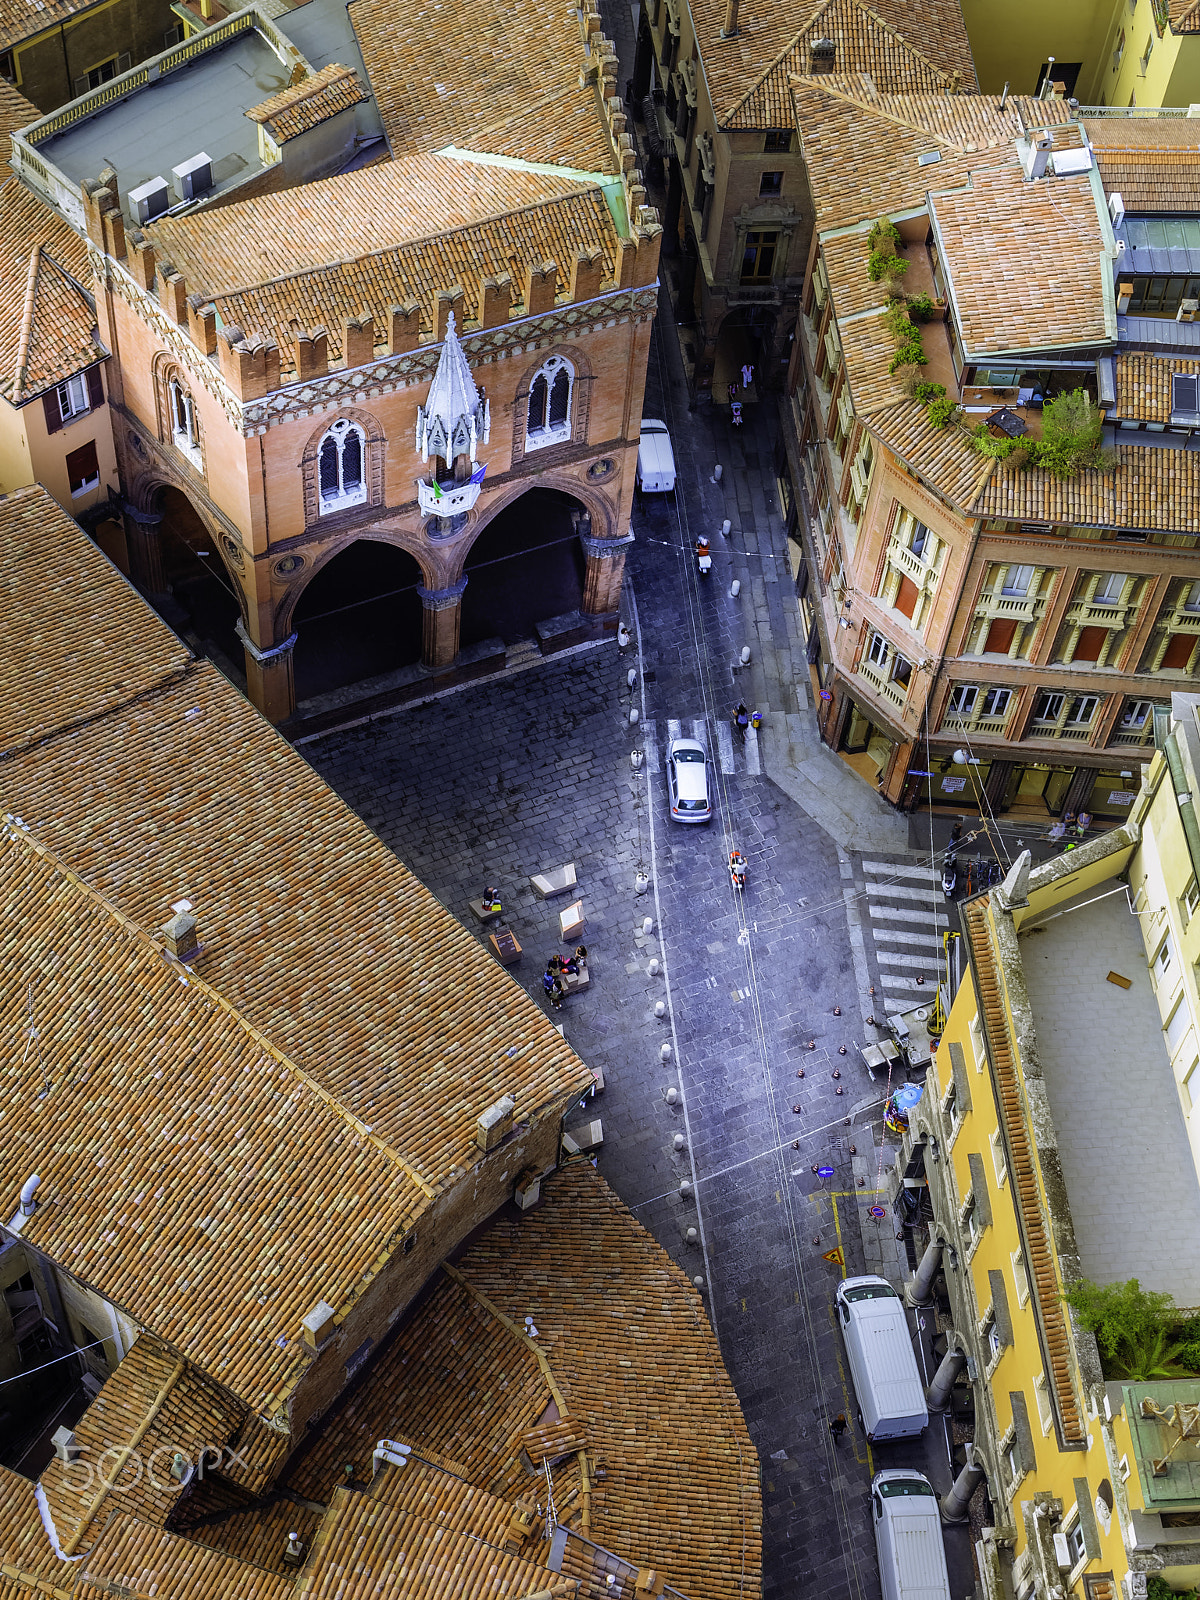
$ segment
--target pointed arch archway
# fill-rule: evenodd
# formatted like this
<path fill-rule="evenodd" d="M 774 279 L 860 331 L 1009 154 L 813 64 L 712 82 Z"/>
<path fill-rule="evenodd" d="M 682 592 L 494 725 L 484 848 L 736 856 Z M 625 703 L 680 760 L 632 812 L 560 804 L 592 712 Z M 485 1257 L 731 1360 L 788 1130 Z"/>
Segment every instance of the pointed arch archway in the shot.
<path fill-rule="evenodd" d="M 588 509 L 575 494 L 538 485 L 514 497 L 487 520 L 468 547 L 463 568 L 467 582 L 461 604 L 460 643 L 464 647 L 498 636 L 508 644 L 531 637 L 538 623 L 582 608 L 587 565 L 579 537 L 578 517 Z"/>

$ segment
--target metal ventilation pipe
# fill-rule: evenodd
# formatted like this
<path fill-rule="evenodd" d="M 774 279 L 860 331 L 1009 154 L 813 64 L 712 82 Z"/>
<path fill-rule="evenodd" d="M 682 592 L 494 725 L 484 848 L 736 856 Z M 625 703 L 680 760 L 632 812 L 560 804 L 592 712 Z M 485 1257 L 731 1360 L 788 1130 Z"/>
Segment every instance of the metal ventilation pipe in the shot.
<path fill-rule="evenodd" d="M 40 1176 L 35 1174 L 28 1178 L 20 1191 L 20 1213 L 24 1216 L 31 1216 L 34 1212 L 36 1205 L 35 1194 L 41 1183 Z"/>

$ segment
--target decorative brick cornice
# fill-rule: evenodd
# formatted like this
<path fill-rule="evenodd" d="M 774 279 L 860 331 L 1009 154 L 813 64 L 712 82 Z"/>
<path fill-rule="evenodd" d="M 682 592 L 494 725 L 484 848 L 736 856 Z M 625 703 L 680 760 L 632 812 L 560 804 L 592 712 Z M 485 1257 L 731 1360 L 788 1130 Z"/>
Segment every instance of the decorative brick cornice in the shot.
<path fill-rule="evenodd" d="M 234 429 L 245 438 L 264 434 L 272 427 L 300 418 L 320 416 L 419 384 L 433 376 L 442 346 L 431 344 L 400 356 L 389 356 L 357 369 L 335 369 L 323 378 L 290 384 L 259 400 L 240 402 L 225 384 L 218 365 L 200 352 L 185 328 L 170 319 L 155 298 L 121 266 L 89 241 L 86 248 L 96 281 L 125 301 L 140 319 L 148 325 L 197 382 L 203 385 L 221 406 Z M 639 288 L 611 292 L 594 300 L 557 306 L 553 311 L 489 329 L 465 333 L 460 341 L 472 365 L 485 365 L 516 353 L 532 352 L 592 327 L 611 327 L 627 321 L 645 322 L 656 314 L 657 284 Z"/>

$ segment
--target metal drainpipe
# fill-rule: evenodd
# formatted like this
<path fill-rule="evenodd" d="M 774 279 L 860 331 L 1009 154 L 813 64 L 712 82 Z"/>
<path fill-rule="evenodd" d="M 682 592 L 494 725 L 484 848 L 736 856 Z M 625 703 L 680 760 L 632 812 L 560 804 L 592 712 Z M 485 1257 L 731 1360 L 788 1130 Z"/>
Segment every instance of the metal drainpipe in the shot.
<path fill-rule="evenodd" d="M 1200 823 L 1197 819 L 1194 799 L 1188 787 L 1175 734 L 1169 734 L 1162 746 L 1169 766 L 1181 820 L 1188 846 L 1193 871 L 1200 881 Z"/>

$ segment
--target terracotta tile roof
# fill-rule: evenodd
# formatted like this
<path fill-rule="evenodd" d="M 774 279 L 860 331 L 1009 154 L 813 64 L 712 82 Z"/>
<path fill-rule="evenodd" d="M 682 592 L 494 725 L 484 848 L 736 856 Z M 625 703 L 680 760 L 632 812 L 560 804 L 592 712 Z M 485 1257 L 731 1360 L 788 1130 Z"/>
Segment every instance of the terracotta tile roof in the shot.
<path fill-rule="evenodd" d="M 870 428 L 911 470 L 936 487 L 945 498 L 965 512 L 974 505 L 992 475 L 996 462 L 976 450 L 963 426 L 954 423 L 938 430 L 929 424 L 924 407 L 911 399 L 875 412 L 869 419 Z"/>
<path fill-rule="evenodd" d="M 377 294 L 392 294 L 387 252 L 494 221 L 516 211 L 595 193 L 594 187 L 565 176 L 550 176 L 439 156 L 421 156 L 402 159 L 281 192 L 154 223 L 145 232 L 184 277 L 190 292 L 213 296 L 341 263 L 357 263 L 378 282 Z M 574 250 L 560 268 L 565 271 L 574 259 Z M 447 287 L 453 278 L 438 281 L 438 287 Z"/>
<path fill-rule="evenodd" d="M 934 189 L 929 198 L 931 216 L 967 355 L 1113 342 L 1116 332 L 1111 267 L 1091 185 L 1086 174 L 1027 182 L 1015 152 L 1001 163 L 975 170 L 970 188 Z"/>
<path fill-rule="evenodd" d="M 1067 122 L 1070 113 L 1064 103 L 1012 96 L 1002 114 L 993 95 L 881 94 L 867 75 L 794 79 L 793 103 L 812 190 L 818 230 L 825 230 L 925 206 L 930 188 L 951 189 L 991 162 L 983 153 L 991 150 L 1015 161 L 1015 141 L 1019 136 L 1018 107 L 1029 126 Z M 934 165 L 918 166 L 918 157 L 936 151 L 939 159 Z"/>
<path fill-rule="evenodd" d="M 589 1442 L 586 1430 L 570 1419 L 556 1418 L 552 1421 L 542 1424 L 528 1431 L 521 1441 L 521 1447 L 535 1466 L 539 1468 L 544 1460 L 553 1461 L 588 1447 Z"/>
<path fill-rule="evenodd" d="M 1118 355 L 1116 362 L 1116 404 L 1111 414 L 1117 418 L 1169 423 L 1172 403 L 1172 374 L 1200 374 L 1200 361 L 1194 359 L 1168 358 L 1141 351 L 1129 351 Z"/>
<path fill-rule="evenodd" d="M 42 9 L 37 10 L 25 0 L 0 0 L 0 50 L 5 50 L 22 41 L 56 26 L 65 19 L 89 9 L 95 4 L 95 0 L 45 0 Z"/>
<path fill-rule="evenodd" d="M 878 0 L 869 6 L 857 0 L 824 0 L 806 14 L 762 0 L 740 0 L 737 35 L 723 40 L 725 0 L 691 0 L 690 9 L 718 124 L 739 127 L 790 125 L 783 73 L 801 74 L 809 72 L 809 40 L 822 36 L 833 39 L 838 47 L 835 62 L 837 73 L 866 72 L 877 76 L 880 86 L 888 90 L 942 90 L 956 74 L 963 90 L 974 90 L 976 82 L 973 60 L 960 5 L 954 0 L 934 0 L 922 9 L 919 30 L 915 28 L 912 11 L 899 0 Z M 779 112 L 778 121 L 754 121 L 757 115 L 772 116 Z"/>
<path fill-rule="evenodd" d="M 575 12 L 520 0 L 516 5 L 499 0 L 481 0 L 472 9 L 467 35 L 460 9 L 426 0 L 398 9 L 391 0 L 353 0 L 348 9 L 392 152 L 396 156 L 454 146 L 493 151 L 487 130 L 493 125 L 503 129 L 506 144 L 515 138 L 519 147 L 507 152 L 528 159 L 543 159 L 547 122 L 561 134 L 552 159 L 564 166 L 589 171 L 616 171 L 593 87 L 580 87 L 580 73 L 587 63 Z M 527 144 L 519 138 L 519 122 L 524 119 Z"/>
<path fill-rule="evenodd" d="M 1195 453 L 1117 444 L 1117 468 L 1112 472 L 1085 471 L 1063 481 L 1042 470 L 999 469 L 991 478 L 976 501 L 975 514 L 992 518 L 1132 529 L 1194 535 L 1200 533 L 1200 460 Z"/>
<path fill-rule="evenodd" d="M 880 91 L 946 93 L 952 81 L 950 74 L 939 69 L 903 36 L 903 32 L 859 0 L 827 0 L 721 119 L 721 125 L 736 129 L 785 128 L 792 124 L 791 79 L 809 74 L 811 62 L 810 42 L 821 36 L 835 42 L 837 72 L 869 73 Z M 712 51 L 719 57 L 725 54 L 728 42 L 719 40 L 719 32 Z M 973 89 L 975 81 L 972 69 L 966 86 Z M 911 18 L 900 20 L 911 30 Z"/>
<path fill-rule="evenodd" d="M 1200 210 L 1200 133 L 1193 118 L 1124 118 L 1085 118 L 1082 123 L 1094 148 L 1106 193 L 1119 192 L 1127 213 L 1192 212 Z"/>
<path fill-rule="evenodd" d="M 109 1600 L 115 1595 L 161 1600 L 195 1600 L 199 1596 L 246 1600 L 296 1600 L 295 1575 L 290 1569 L 286 1578 L 250 1567 L 226 1555 L 143 1522 L 123 1512 L 112 1517 L 84 1561 L 77 1568 L 76 1600 Z"/>
<path fill-rule="evenodd" d="M 3 558 L 0 568 L 0 611 L 4 616 L 8 647 L 0 651 L 0 759 L 65 727 L 90 720 L 180 675 L 191 658 L 186 647 L 140 598 L 119 572 L 99 556 L 93 543 L 40 486 L 34 485 L 0 499 Z M 67 591 L 73 596 L 69 607 L 62 604 Z M 36 673 L 28 669 L 33 658 L 39 663 Z"/>
<path fill-rule="evenodd" d="M 309 1362 L 300 1341 L 302 1319 L 322 1298 L 343 1314 L 355 1302 L 427 1205 L 427 1195 L 404 1164 L 238 1017 L 213 987 L 165 960 L 162 951 L 43 849 L 10 826 L 0 836 L 0 919 L 9 935 L 0 949 L 0 1002 L 9 1013 L 7 1068 L 0 1081 L 5 1137 L 0 1153 L 0 1192 L 14 1192 L 34 1170 L 42 1176 L 41 1202 L 23 1235 L 262 1414 L 276 1411 Z M 34 1003 L 42 1023 L 38 1054 L 27 1059 L 17 1024 L 32 970 L 41 971 Z M 58 1090 L 38 1099 L 46 1081 Z"/>
<path fill-rule="evenodd" d="M 278 145 L 319 125 L 337 114 L 369 99 L 369 95 L 352 67 L 331 63 L 318 72 L 245 112 L 247 118 L 264 126 Z"/>
<path fill-rule="evenodd" d="M 0 79 L 0 183 L 8 179 L 11 170 L 7 160 L 10 153 L 9 135 L 30 125 L 41 118 L 42 113 L 15 88 L 5 80 Z"/>
<path fill-rule="evenodd" d="M 63 1576 L 63 1567 L 52 1550 L 40 1517 L 32 1482 L 7 1468 L 0 1466 L 0 1569 L 8 1569 L 22 1574 L 32 1584 L 38 1578 L 57 1579 Z"/>
<path fill-rule="evenodd" d="M 246 1413 L 241 1406 L 148 1334 L 142 1333 L 74 1429 L 76 1442 L 90 1466 L 103 1460 L 106 1476 L 115 1471 L 108 1497 L 96 1503 L 97 1484 L 74 1464 L 52 1460 L 40 1479 L 63 1548 L 79 1549 L 95 1542 L 97 1528 L 115 1506 L 161 1527 L 180 1502 L 180 1483 L 170 1472 L 177 1450 L 193 1468 L 202 1449 L 220 1449 L 229 1443 Z M 122 1464 L 118 1451 L 140 1434 L 136 1453 Z M 150 1429 L 141 1431 L 152 1416 Z"/>
<path fill-rule="evenodd" d="M 1194 33 L 1200 31 L 1200 0 L 1169 0 L 1169 21 L 1172 32 L 1178 34 Z"/>
<path fill-rule="evenodd" d="M 196 1497 L 190 1493 L 180 1509 L 180 1520 L 172 1524 L 173 1531 L 200 1544 L 233 1557 L 253 1568 L 281 1575 L 294 1574 L 295 1569 L 282 1560 L 289 1533 L 295 1531 L 309 1548 L 322 1522 L 323 1510 L 301 1505 L 288 1498 L 269 1498 L 265 1504 L 235 1510 L 215 1521 L 193 1526 L 188 1521 Z M 216 1495 L 208 1492 L 200 1503 L 213 1515 Z M 222 1484 L 214 1478 L 204 1487 L 220 1491 Z"/>
<path fill-rule="evenodd" d="M 95 334 L 96 315 L 92 300 L 82 285 L 91 279 L 84 243 L 73 230 L 13 178 L 9 177 L 0 190 L 0 347 L 8 354 L 0 374 L 0 393 L 17 405 L 108 355 Z"/>

